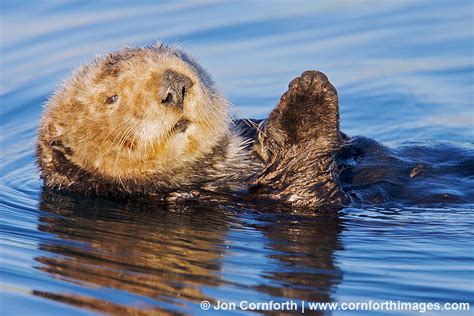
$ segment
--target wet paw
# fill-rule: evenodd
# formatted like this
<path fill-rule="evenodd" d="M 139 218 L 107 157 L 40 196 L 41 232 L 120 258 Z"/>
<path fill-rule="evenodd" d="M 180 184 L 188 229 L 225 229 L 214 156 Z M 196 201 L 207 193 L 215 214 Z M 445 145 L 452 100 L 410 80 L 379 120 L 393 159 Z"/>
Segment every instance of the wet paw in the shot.
<path fill-rule="evenodd" d="M 323 73 L 316 71 L 306 71 L 299 77 L 290 82 L 288 91 L 284 93 L 278 105 L 271 113 L 263 131 L 259 135 L 257 143 L 253 149 L 265 164 L 264 170 L 255 180 L 257 190 L 267 191 L 281 199 L 287 199 L 292 205 L 303 206 L 314 206 L 326 204 L 341 205 L 346 202 L 346 197 L 339 184 L 338 173 L 334 156 L 340 147 L 341 139 L 339 128 L 338 100 L 336 90 Z"/>
<path fill-rule="evenodd" d="M 317 71 L 305 71 L 301 76 L 294 79 L 289 83 L 288 90 L 281 98 L 281 102 L 287 103 L 284 105 L 295 107 L 299 107 L 303 110 L 306 106 L 311 108 L 318 104 L 326 102 L 333 102 L 337 103 L 337 94 L 336 90 L 329 81 L 327 77 L 324 73 Z"/>
<path fill-rule="evenodd" d="M 306 71 L 299 77 L 292 80 L 289 85 L 288 91 L 283 94 L 278 105 L 270 115 L 267 126 L 270 133 L 283 133 L 288 144 L 297 143 L 311 140 L 315 140 L 322 137 L 328 141 L 333 141 L 339 138 L 339 119 L 337 91 L 329 81 L 326 75 L 318 71 Z"/>

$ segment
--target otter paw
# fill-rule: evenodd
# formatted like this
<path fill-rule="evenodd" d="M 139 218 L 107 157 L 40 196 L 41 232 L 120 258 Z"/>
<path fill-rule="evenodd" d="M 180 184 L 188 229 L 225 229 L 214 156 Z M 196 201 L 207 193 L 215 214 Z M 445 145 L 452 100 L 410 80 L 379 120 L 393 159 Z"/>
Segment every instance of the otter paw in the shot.
<path fill-rule="evenodd" d="M 270 130 L 272 125 L 282 132 L 286 135 L 287 142 L 294 143 L 317 138 L 321 136 L 328 137 L 338 137 L 339 133 L 339 119 L 337 91 L 329 81 L 326 75 L 318 71 L 306 71 L 299 77 L 292 80 L 289 85 L 288 91 L 283 94 L 277 107 L 270 115 L 268 123 Z"/>
<path fill-rule="evenodd" d="M 291 103 L 295 101 L 320 101 L 326 97 L 330 102 L 333 97 L 337 103 L 337 94 L 336 89 L 332 86 L 327 77 L 324 73 L 317 71 L 305 71 L 301 76 L 294 79 L 288 84 L 288 91 L 283 94 L 282 101 Z M 287 104 L 294 106 L 301 106 L 303 103 L 298 102 L 293 104 Z"/>

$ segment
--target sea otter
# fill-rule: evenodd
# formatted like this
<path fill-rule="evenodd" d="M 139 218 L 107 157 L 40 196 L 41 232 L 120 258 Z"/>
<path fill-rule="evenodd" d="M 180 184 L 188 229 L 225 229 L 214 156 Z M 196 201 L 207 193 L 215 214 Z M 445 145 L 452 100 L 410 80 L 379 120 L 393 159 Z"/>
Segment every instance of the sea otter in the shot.
<path fill-rule="evenodd" d="M 205 70 L 181 50 L 158 45 L 144 48 L 128 48 L 97 58 L 91 63 L 78 69 L 48 101 L 39 127 L 37 146 L 37 161 L 45 187 L 90 195 L 131 198 L 137 197 L 162 201 L 199 200 L 205 194 L 228 194 L 242 197 L 247 201 L 263 201 L 308 208 L 340 208 L 355 200 L 376 201 L 384 200 L 427 168 L 415 161 L 407 162 L 394 158 L 390 151 L 376 142 L 365 138 L 349 138 L 340 131 L 337 91 L 322 72 L 308 70 L 292 81 L 276 107 L 254 132 L 245 134 L 240 124 L 235 124 L 231 118 L 229 104 L 219 91 Z M 359 163 L 362 156 L 369 164 Z"/>

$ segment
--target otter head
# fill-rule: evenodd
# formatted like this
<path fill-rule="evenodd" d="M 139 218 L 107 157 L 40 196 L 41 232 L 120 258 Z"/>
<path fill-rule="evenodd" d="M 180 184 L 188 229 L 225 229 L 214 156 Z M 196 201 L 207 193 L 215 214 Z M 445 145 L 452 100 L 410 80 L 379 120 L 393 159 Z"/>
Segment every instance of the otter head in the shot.
<path fill-rule="evenodd" d="M 83 174 L 93 174 L 99 178 L 119 182 L 150 178 L 154 181 L 173 182 L 168 185 L 180 185 L 180 173 L 184 182 L 188 170 L 200 159 L 211 152 L 227 135 L 230 123 L 226 101 L 217 91 L 207 73 L 189 57 L 179 50 L 161 46 L 133 49 L 129 48 L 95 59 L 91 64 L 81 67 L 48 101 L 40 126 L 38 148 L 38 162 L 47 186 L 60 187 L 79 181 L 67 173 L 69 169 L 75 168 Z M 71 165 L 67 171 L 63 168 L 66 162 Z"/>

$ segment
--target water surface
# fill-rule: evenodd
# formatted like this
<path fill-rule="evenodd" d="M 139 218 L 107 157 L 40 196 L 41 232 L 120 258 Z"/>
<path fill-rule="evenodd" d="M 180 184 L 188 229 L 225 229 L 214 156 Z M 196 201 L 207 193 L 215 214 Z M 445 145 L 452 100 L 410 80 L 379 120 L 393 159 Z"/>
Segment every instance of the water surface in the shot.
<path fill-rule="evenodd" d="M 468 157 L 473 157 L 473 4 L 469 1 L 433 1 L 217 2 L 213 1 L 163 2 L 48 1 L 1 1 L 0 110 L 0 169 L 1 311 L 5 314 L 60 314 L 77 315 L 104 312 L 119 314 L 175 313 L 190 314 L 201 313 L 200 301 L 284 301 L 288 299 L 322 302 L 334 302 L 399 300 L 413 302 L 473 302 L 474 282 L 473 256 L 473 174 L 467 171 L 445 180 L 444 191 L 453 183 L 454 193 L 464 197 L 464 203 L 424 206 L 416 204 L 343 209 L 336 217 L 317 213 L 289 214 L 284 210 L 241 209 L 224 205 L 194 208 L 163 209 L 155 205 L 91 199 L 43 191 L 34 162 L 35 134 L 44 101 L 73 68 L 92 59 L 94 55 L 127 46 L 151 44 L 157 40 L 180 44 L 207 68 L 228 98 L 236 105 L 236 115 L 263 119 L 276 104 L 290 80 L 309 68 L 324 71 L 340 92 L 342 130 L 350 135 L 366 135 L 394 147 L 414 143 L 428 147 L 442 144 L 462 148 Z M 444 167 L 459 163 L 445 158 Z M 368 315 L 366 311 L 354 311 L 349 314 Z M 417 315 L 415 311 L 397 314 Z M 467 311 L 452 315 L 469 315 Z M 448 315 L 441 311 L 430 314 Z"/>

